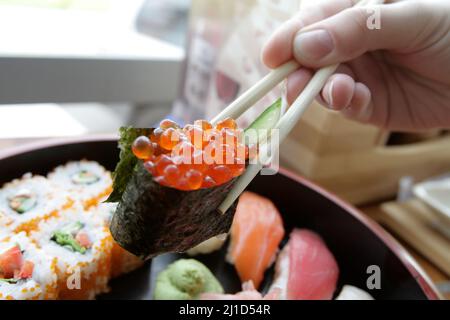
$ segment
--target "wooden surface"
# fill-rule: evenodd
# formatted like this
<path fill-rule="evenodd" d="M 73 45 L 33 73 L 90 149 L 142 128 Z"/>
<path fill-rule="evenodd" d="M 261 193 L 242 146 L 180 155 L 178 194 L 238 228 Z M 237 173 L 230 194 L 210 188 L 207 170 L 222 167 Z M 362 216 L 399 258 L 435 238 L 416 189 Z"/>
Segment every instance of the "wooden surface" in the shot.
<path fill-rule="evenodd" d="M 438 131 L 434 131 L 418 134 L 392 134 L 375 127 L 348 120 L 341 114 L 326 109 L 314 102 L 305 113 L 302 118 L 281 146 L 280 151 L 281 165 L 303 175 L 351 203 L 359 205 L 381 200 L 394 196 L 398 189 L 398 180 L 405 176 L 411 176 L 417 181 L 446 172 L 450 170 L 450 136 Z"/>
<path fill-rule="evenodd" d="M 400 219 L 395 219 L 391 216 L 386 215 L 386 205 L 378 204 L 360 208 L 365 213 L 370 217 L 381 224 L 407 249 L 433 281 L 437 287 L 449 285 L 450 281 L 450 276 L 443 271 L 450 267 L 443 262 L 441 258 L 449 259 L 450 251 L 450 246 L 445 247 L 445 239 L 441 236 L 433 233 L 425 227 L 415 220 L 407 220 L 406 224 L 401 224 L 400 221 L 405 218 L 405 212 L 412 212 L 421 208 L 421 204 L 415 203 L 419 200 L 413 200 L 402 206 L 404 209 L 399 211 Z M 450 300 L 450 292 L 442 292 L 444 297 Z M 389 202 L 388 208 L 392 209 L 395 203 Z M 439 239 L 436 248 L 433 244 L 435 239 Z M 436 250 L 443 256 L 436 256 Z M 396 212 L 397 214 L 398 207 L 395 207 Z M 424 216 L 420 216 L 424 219 Z"/>
<path fill-rule="evenodd" d="M 391 146 L 384 147 L 380 146 L 365 150 L 356 150 L 352 152 L 346 152 L 323 155 L 318 155 L 298 141 L 290 139 L 284 141 L 280 151 L 281 165 L 300 173 L 327 189 L 332 191 L 341 197 L 354 204 L 363 204 L 394 196 L 397 192 L 399 179 L 405 176 L 412 176 L 416 182 L 426 178 L 450 171 L 450 136 L 443 137 L 409 145 Z"/>

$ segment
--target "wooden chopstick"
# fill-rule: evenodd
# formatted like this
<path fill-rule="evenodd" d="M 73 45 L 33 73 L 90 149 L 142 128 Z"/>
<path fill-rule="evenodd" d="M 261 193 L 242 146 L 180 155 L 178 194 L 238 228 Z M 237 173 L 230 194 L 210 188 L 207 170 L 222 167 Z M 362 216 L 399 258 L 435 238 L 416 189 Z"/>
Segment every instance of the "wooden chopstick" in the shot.
<path fill-rule="evenodd" d="M 283 141 L 298 121 L 301 116 L 310 104 L 314 101 L 315 97 L 319 94 L 326 80 L 334 73 L 338 66 L 339 65 L 334 65 L 319 70 L 316 73 L 300 95 L 282 117 L 274 128 L 279 130 L 279 144 Z M 262 145 L 259 150 L 259 161 L 256 163 L 250 163 L 243 174 L 237 180 L 233 188 L 218 208 L 218 212 L 225 213 L 228 209 L 265 165 L 271 162 L 271 158 L 268 154 L 271 147 L 273 152 L 279 145 L 272 146 L 270 142 Z"/>
<path fill-rule="evenodd" d="M 225 199 L 217 209 L 220 213 L 224 214 L 264 166 L 271 162 L 271 157 L 268 152 L 271 147 L 273 152 L 279 148 L 279 144 L 287 137 L 309 105 L 313 102 L 322 89 L 328 79 L 338 68 L 339 64 L 335 64 L 318 70 L 302 92 L 278 122 L 274 128 L 275 130 L 279 130 L 279 137 L 277 145 L 272 145 L 273 141 L 269 135 L 269 141 L 261 146 L 259 150 L 259 161 L 248 165 L 244 173 L 239 177 L 234 186 Z M 293 63 L 293 61 L 289 61 L 270 73 L 255 85 L 243 94 L 244 98 L 240 97 L 228 107 L 219 114 L 214 120 L 218 121 L 227 117 L 237 117 L 250 107 L 288 75 L 299 67 L 298 63 Z M 354 6 L 362 6 L 374 4 L 382 4 L 385 0 L 361 0 Z"/>
<path fill-rule="evenodd" d="M 268 73 L 268 74 L 240 96 L 227 107 L 211 120 L 211 124 L 215 124 L 219 121 L 229 117 L 236 119 L 249 108 L 251 107 L 259 100 L 283 80 L 291 73 L 299 68 L 301 66 L 295 61 L 290 61 L 286 63 Z"/>

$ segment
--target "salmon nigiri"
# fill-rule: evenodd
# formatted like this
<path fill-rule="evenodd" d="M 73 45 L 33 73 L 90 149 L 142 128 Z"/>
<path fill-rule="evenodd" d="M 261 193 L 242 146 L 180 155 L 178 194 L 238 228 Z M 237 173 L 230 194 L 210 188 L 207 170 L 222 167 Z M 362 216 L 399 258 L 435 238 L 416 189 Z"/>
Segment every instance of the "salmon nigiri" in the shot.
<path fill-rule="evenodd" d="M 320 236 L 311 231 L 303 229 L 294 229 L 290 235 L 290 239 L 281 252 L 277 260 L 275 268 L 275 279 L 270 290 L 281 290 L 280 298 L 292 300 L 327 300 L 331 299 L 336 288 L 339 271 L 338 266 L 333 256 Z"/>
<path fill-rule="evenodd" d="M 256 288 L 258 288 L 263 279 L 265 270 L 274 262 L 279 245 L 284 235 L 283 223 L 280 214 L 274 204 L 268 199 L 251 192 L 244 192 L 240 197 L 231 229 L 231 240 L 227 258 L 229 262 L 233 263 L 242 282 L 252 280 Z"/>

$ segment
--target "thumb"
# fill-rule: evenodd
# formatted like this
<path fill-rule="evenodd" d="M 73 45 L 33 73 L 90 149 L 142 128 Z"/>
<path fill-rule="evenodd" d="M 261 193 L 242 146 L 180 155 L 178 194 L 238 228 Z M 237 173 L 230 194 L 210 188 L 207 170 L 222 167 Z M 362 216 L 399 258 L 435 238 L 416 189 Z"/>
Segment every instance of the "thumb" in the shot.
<path fill-rule="evenodd" d="M 424 3 L 413 1 L 407 1 L 390 4 L 366 7 L 357 7 L 346 9 L 331 17 L 301 29 L 293 39 L 293 52 L 295 57 L 302 65 L 315 68 L 327 65 L 349 61 L 367 52 L 382 49 L 392 49 L 398 51 L 416 50 L 426 39 L 423 31 L 430 21 L 428 11 Z"/>

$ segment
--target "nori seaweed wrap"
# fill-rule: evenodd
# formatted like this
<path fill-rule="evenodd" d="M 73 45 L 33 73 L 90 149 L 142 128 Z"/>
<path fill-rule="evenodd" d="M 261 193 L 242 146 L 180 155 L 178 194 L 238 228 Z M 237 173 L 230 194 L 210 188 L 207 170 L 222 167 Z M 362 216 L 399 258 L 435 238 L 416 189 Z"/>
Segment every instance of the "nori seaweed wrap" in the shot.
<path fill-rule="evenodd" d="M 191 191 L 183 191 L 161 185 L 154 181 L 148 171 L 139 163 L 124 193 L 121 201 L 112 219 L 110 227 L 114 239 L 127 250 L 143 258 L 149 258 L 167 252 L 183 252 L 212 237 L 226 232 L 230 229 L 236 207 L 236 202 L 224 215 L 215 210 L 224 199 L 232 187 L 234 180 L 216 187 Z"/>
<path fill-rule="evenodd" d="M 183 252 L 214 236 L 228 232 L 232 222 L 237 202 L 223 215 L 216 210 L 231 189 L 236 178 L 217 186 L 189 191 L 185 191 L 163 185 L 155 181 L 141 160 L 137 159 L 131 151 L 131 145 L 136 138 L 141 135 L 149 135 L 154 129 L 122 128 L 119 146 L 121 150 L 120 161 L 114 173 L 114 190 L 107 202 L 120 202 L 112 218 L 110 228 L 113 237 L 117 243 L 130 252 L 144 259 L 150 258 L 166 252 Z"/>
<path fill-rule="evenodd" d="M 237 200 L 226 213 L 222 214 L 217 209 L 231 190 L 236 179 L 245 169 L 246 162 L 251 158 L 248 139 L 252 130 L 268 130 L 274 127 L 281 114 L 281 98 L 270 106 L 244 131 L 238 128 L 234 120 L 230 118 L 224 119 L 213 125 L 204 120 L 197 120 L 192 124 L 181 128 L 171 120 L 163 120 L 157 129 L 148 129 L 122 128 L 119 146 L 121 150 L 119 163 L 113 175 L 114 179 L 113 191 L 107 202 L 120 202 L 110 224 L 111 232 L 114 238 L 123 248 L 144 259 L 168 252 L 183 252 L 213 237 L 229 231 L 237 204 Z M 182 161 L 179 165 L 174 159 L 181 157 L 174 151 L 187 149 L 193 150 L 188 159 L 194 160 L 186 170 Z M 196 151 L 205 156 L 210 146 L 216 156 L 214 162 L 196 162 Z M 159 167 L 165 158 L 171 164 Z M 173 174 L 178 171 L 183 172 L 181 176 Z M 257 136 L 256 144 L 260 142 L 261 137 Z"/>

